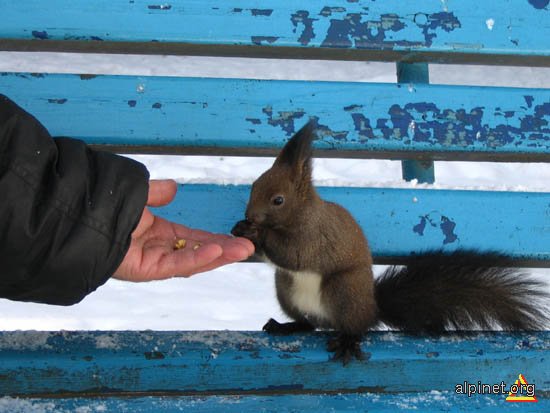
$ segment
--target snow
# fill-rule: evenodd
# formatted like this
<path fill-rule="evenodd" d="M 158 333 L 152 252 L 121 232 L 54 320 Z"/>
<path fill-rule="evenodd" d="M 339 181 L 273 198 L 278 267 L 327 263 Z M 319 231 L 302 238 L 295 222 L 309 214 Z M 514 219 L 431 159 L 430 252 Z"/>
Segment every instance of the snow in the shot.
<path fill-rule="evenodd" d="M 54 402 L 39 402 L 32 400 L 28 400 L 8 397 L 0 398 L 0 412 L 21 413 L 47 413 L 54 412 L 56 407 Z"/>
<path fill-rule="evenodd" d="M 259 330 L 269 317 L 285 320 L 275 298 L 273 270 L 265 264 L 244 263 L 231 265 L 189 278 L 137 284 L 112 280 L 71 308 L 29 303 L 21 303 L 0 299 L 0 330 Z M 122 74 L 164 76 L 241 77 L 272 79 L 396 82 L 395 65 L 388 63 L 342 62 L 225 58 L 222 65 L 217 58 L 199 57 L 112 55 L 89 55 L 58 53 L 20 53 L 0 52 L 0 71 L 107 74 Z M 550 164 L 438 162 L 436 166 L 436 185 L 426 187 L 440 189 L 471 189 L 533 191 L 550 191 Z M 146 164 L 153 178 L 173 178 L 181 182 L 250 183 L 274 162 L 272 158 L 245 158 L 186 156 L 155 156 L 137 155 L 132 157 Z M 339 185 L 393 187 L 425 187 L 414 182 L 402 182 L 400 161 L 316 159 L 314 177 L 316 185 Z M 431 65 L 430 78 L 432 83 L 550 88 L 550 68 L 537 68 Z M 12 411 L 51 411 L 52 405 L 20 401 L 29 405 L 14 404 Z M 116 346 L 106 335 L 98 340 L 98 346 Z M 529 270 L 549 281 L 550 270 Z M 0 398 L 0 411 L 11 400 Z M 375 267 L 378 273 L 382 267 Z"/>

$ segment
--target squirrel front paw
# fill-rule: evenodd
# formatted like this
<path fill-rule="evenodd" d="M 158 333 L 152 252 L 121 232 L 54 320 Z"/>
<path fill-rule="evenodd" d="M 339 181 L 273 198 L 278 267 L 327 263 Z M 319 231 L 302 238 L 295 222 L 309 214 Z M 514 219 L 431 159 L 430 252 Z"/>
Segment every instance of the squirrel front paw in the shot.
<path fill-rule="evenodd" d="M 362 341 L 360 336 L 347 335 L 343 333 L 338 336 L 329 340 L 327 344 L 327 351 L 334 353 L 332 360 L 337 361 L 341 361 L 345 367 L 353 358 L 355 358 L 360 361 L 364 361 L 370 359 L 370 353 L 364 353 L 361 349 L 360 342 Z"/>
<path fill-rule="evenodd" d="M 247 238 L 255 244 L 258 239 L 258 229 L 256 225 L 247 220 L 242 220 L 237 222 L 231 231 L 231 234 L 235 236 Z"/>

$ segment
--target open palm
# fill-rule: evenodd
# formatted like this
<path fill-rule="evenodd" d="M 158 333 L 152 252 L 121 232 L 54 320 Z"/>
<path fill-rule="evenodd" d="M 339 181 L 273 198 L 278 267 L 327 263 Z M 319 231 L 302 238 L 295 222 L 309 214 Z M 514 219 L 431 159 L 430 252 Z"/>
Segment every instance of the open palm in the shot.
<path fill-rule="evenodd" d="M 186 277 L 201 272 L 207 271 L 229 263 L 244 260 L 254 252 L 253 244 L 246 239 L 222 234 L 216 234 L 191 228 L 168 221 L 152 214 L 146 206 L 138 225 L 132 234 L 130 247 L 123 261 L 113 276 L 118 279 L 137 282 L 166 279 L 176 276 Z M 177 191 L 177 184 L 171 180 L 151 181 L 149 188 L 147 206 L 163 206 L 172 201 Z M 185 240 L 185 247 L 175 250 L 175 245 L 178 240 Z"/>

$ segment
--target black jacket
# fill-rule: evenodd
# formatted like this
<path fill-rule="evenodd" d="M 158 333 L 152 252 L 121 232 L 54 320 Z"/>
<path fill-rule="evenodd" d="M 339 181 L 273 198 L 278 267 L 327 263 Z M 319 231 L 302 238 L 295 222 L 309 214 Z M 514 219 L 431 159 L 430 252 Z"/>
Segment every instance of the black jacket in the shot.
<path fill-rule="evenodd" d="M 52 138 L 44 127 L 34 118 L 4 96 L 0 95 L 0 298 L 64 305 L 73 305 L 106 281 L 118 267 L 129 247 L 130 236 L 138 222 L 146 202 L 148 190 L 148 171 L 140 163 L 114 154 L 92 150 L 82 141 L 65 138 Z"/>

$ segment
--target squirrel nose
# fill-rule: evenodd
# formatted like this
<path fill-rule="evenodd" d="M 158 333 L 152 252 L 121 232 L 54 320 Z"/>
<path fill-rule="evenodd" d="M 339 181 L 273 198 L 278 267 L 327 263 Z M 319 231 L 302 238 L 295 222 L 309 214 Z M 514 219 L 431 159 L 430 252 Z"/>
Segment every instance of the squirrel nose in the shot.
<path fill-rule="evenodd" d="M 245 215 L 246 219 L 251 222 L 255 224 L 260 224 L 264 221 L 265 217 L 265 215 L 261 213 L 253 211 L 249 212 L 248 210 Z"/>

